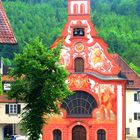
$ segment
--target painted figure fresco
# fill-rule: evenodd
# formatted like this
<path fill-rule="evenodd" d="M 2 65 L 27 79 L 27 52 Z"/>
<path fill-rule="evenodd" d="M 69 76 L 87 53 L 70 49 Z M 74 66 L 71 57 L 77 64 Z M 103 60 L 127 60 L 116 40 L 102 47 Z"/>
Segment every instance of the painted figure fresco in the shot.
<path fill-rule="evenodd" d="M 70 48 L 63 46 L 61 50 L 61 64 L 65 66 L 69 65 L 70 61 Z"/>
<path fill-rule="evenodd" d="M 113 85 L 109 86 L 111 85 L 104 85 L 103 84 L 104 88 L 102 88 L 101 92 L 97 95 L 99 95 L 100 104 L 99 111 L 102 117 L 100 118 L 103 119 L 114 120 L 116 116 L 116 110 L 117 110 L 116 106 L 117 100 L 117 96 L 115 92 L 114 94 L 114 87 L 110 87 Z M 100 89 L 102 86 L 102 85 L 100 85 Z"/>
<path fill-rule="evenodd" d="M 103 50 L 100 46 L 96 44 L 97 45 L 92 46 L 94 47 L 89 47 L 88 51 L 89 49 L 89 63 L 91 66 L 93 68 L 99 71 L 103 72 L 107 72 L 111 71 L 112 65 L 110 61 L 109 61 L 105 55 Z"/>

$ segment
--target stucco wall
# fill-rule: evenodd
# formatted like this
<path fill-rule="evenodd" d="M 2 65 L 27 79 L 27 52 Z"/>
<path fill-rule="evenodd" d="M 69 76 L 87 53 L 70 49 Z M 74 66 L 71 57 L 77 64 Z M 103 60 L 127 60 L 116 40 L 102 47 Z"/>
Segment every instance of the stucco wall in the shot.
<path fill-rule="evenodd" d="M 136 101 L 134 101 L 134 93 L 136 93 L 136 90 L 127 90 L 126 95 L 126 128 L 130 128 L 130 134 L 126 136 L 127 140 L 138 140 L 138 139 L 140 140 L 140 138 L 137 138 L 137 127 L 140 127 L 140 121 L 136 120 L 134 120 L 134 112 L 140 113 L 140 102 Z"/>
<path fill-rule="evenodd" d="M 15 124 L 19 123 L 20 119 L 21 119 L 20 116 L 21 115 L 10 115 L 5 113 L 5 103 L 0 103 L 0 124 Z M 25 104 L 21 103 L 21 110 L 22 110 Z"/>

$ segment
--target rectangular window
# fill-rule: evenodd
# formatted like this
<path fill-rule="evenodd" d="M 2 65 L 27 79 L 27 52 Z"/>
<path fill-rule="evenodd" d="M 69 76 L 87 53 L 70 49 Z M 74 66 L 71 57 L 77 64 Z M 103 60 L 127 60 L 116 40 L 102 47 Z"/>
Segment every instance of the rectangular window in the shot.
<path fill-rule="evenodd" d="M 137 130 L 137 137 L 140 138 L 140 127 L 138 127 Z"/>
<path fill-rule="evenodd" d="M 138 94 L 136 93 L 134 93 L 134 101 L 138 101 Z"/>
<path fill-rule="evenodd" d="M 130 128 L 126 128 L 126 135 L 129 135 L 130 133 Z"/>
<path fill-rule="evenodd" d="M 134 120 L 136 120 L 140 121 L 140 113 L 134 113 Z"/>
<path fill-rule="evenodd" d="M 6 114 L 12 114 L 10 115 L 14 114 L 12 115 L 16 114 L 20 114 L 21 106 L 22 105 L 16 104 L 6 104 L 5 109 Z"/>
<path fill-rule="evenodd" d="M 137 113 L 137 120 L 140 120 L 140 113 Z"/>
<path fill-rule="evenodd" d="M 140 91 L 139 93 L 138 91 L 137 96 L 138 101 L 140 101 Z"/>
<path fill-rule="evenodd" d="M 137 113 L 134 113 L 134 120 L 137 120 Z"/>
<path fill-rule="evenodd" d="M 9 114 L 17 114 L 17 104 L 9 104 Z"/>

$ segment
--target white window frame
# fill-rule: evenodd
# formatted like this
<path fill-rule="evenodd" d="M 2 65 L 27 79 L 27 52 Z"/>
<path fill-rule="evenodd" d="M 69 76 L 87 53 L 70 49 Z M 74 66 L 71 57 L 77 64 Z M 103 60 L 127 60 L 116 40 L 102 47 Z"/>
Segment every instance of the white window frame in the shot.
<path fill-rule="evenodd" d="M 18 112 L 18 108 L 17 104 L 9 104 L 9 114 L 17 114 Z"/>

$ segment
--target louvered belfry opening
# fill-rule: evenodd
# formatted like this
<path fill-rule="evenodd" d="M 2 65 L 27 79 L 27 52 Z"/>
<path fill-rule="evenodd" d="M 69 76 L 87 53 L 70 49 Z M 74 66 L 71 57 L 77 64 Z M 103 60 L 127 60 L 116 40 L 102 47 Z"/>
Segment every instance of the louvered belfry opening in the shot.
<path fill-rule="evenodd" d="M 74 68 L 75 72 L 84 72 L 84 59 L 80 57 L 77 57 L 74 61 Z"/>

